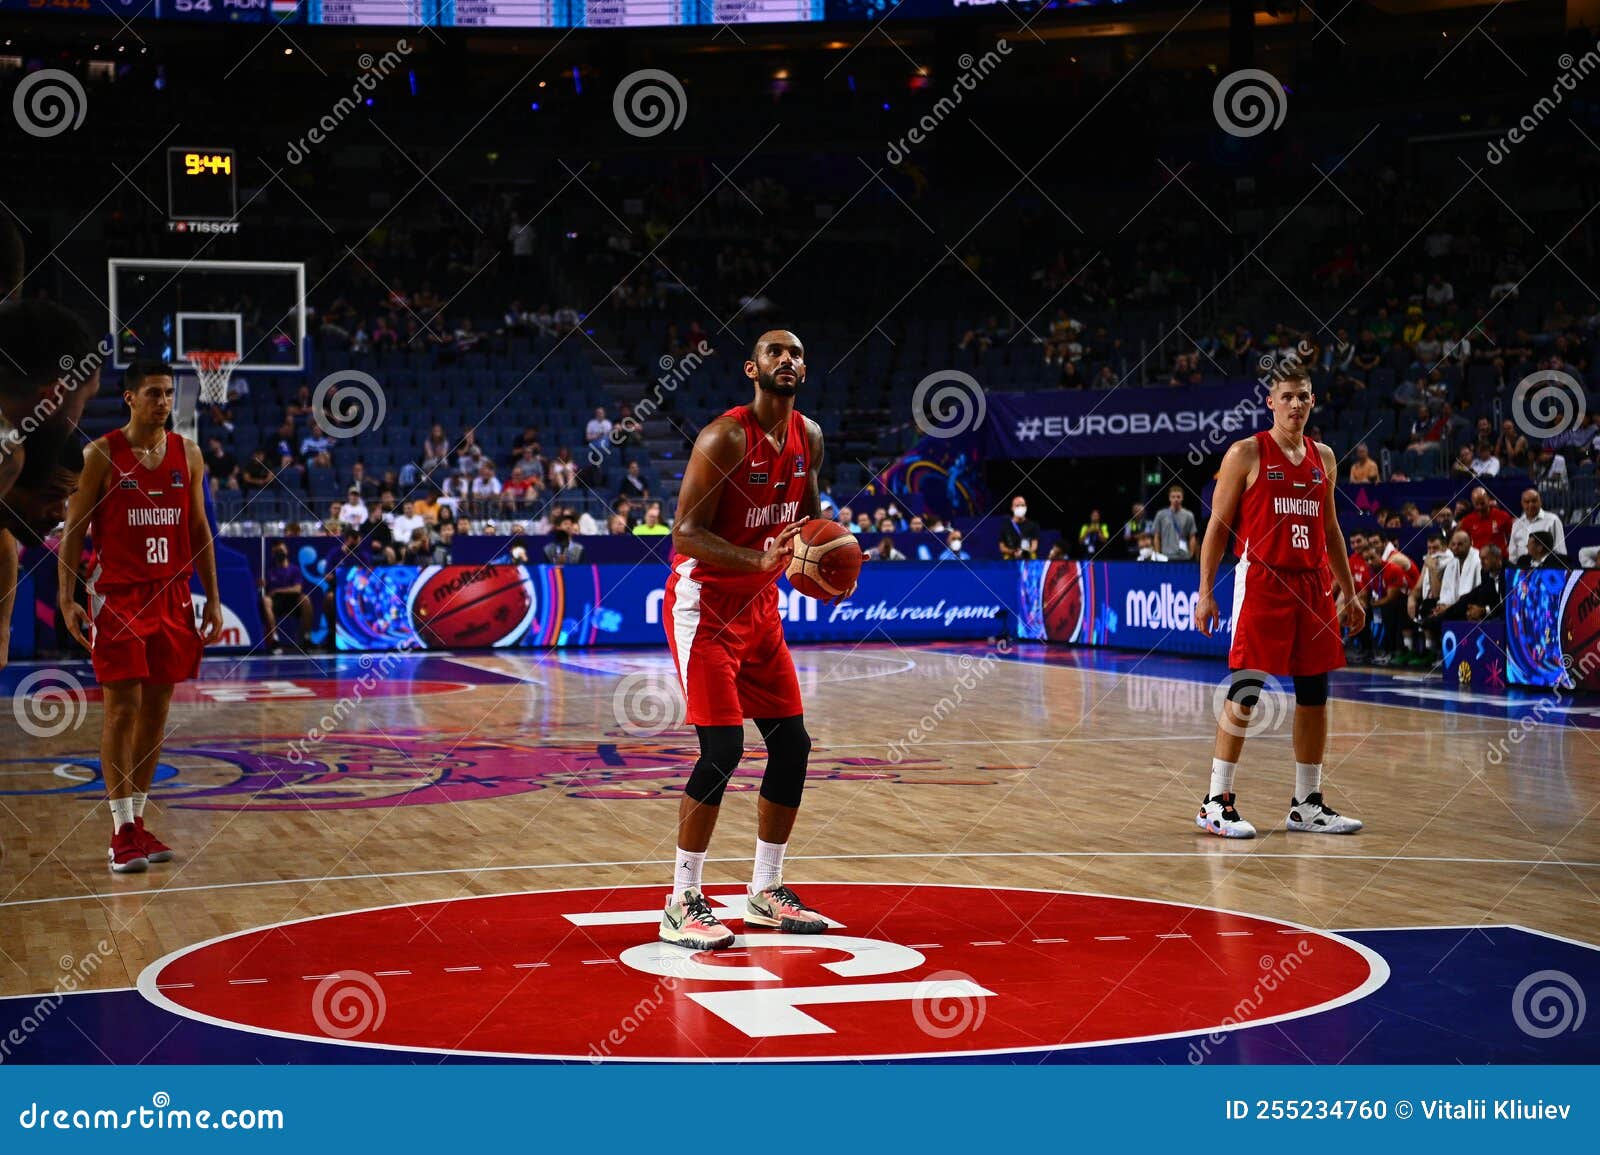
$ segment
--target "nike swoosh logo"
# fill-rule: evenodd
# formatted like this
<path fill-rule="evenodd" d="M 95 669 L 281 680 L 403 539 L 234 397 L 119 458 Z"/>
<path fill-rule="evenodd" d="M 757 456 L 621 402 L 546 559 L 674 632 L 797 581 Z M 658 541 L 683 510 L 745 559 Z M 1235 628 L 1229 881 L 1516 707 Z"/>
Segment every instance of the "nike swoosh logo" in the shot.
<path fill-rule="evenodd" d="M 759 461 L 752 461 L 752 467 L 761 467 L 769 463 L 765 460 Z"/>
<path fill-rule="evenodd" d="M 669 911 L 664 914 L 665 921 L 674 929 L 681 929 L 683 924 L 683 920 L 673 918 Z"/>

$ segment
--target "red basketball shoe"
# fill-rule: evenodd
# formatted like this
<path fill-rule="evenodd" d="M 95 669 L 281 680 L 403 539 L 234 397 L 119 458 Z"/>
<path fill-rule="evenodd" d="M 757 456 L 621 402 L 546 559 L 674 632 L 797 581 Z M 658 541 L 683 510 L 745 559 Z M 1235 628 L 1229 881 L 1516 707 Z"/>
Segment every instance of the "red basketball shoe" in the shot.
<path fill-rule="evenodd" d="M 137 837 L 149 863 L 163 863 L 173 860 L 175 852 L 147 829 L 142 816 L 135 819 Z"/>
<path fill-rule="evenodd" d="M 135 873 L 147 871 L 148 863 L 142 837 L 135 823 L 124 823 L 114 836 L 108 850 L 108 860 L 113 873 Z"/>

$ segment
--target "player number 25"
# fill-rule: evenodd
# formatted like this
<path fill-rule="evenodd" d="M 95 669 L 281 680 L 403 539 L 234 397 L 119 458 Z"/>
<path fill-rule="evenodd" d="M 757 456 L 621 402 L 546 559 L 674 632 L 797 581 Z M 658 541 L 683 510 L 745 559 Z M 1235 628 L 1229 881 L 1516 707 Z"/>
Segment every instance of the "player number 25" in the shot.
<path fill-rule="evenodd" d="M 1310 538 L 1309 527 L 1303 524 L 1294 524 L 1291 528 L 1291 543 L 1294 548 L 1305 549 L 1310 549 Z"/>
<path fill-rule="evenodd" d="M 146 540 L 146 559 L 148 564 L 166 564 L 169 560 L 169 540 L 165 537 L 151 537 Z"/>

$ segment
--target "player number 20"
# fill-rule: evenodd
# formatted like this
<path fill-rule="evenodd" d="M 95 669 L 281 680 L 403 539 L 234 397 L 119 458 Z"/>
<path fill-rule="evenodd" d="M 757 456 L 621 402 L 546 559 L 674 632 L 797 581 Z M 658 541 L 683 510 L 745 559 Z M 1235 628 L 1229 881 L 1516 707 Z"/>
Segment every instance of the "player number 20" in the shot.
<path fill-rule="evenodd" d="M 169 540 L 165 537 L 152 537 L 146 539 L 146 559 L 148 564 L 166 564 L 169 560 Z"/>
<path fill-rule="evenodd" d="M 1305 549 L 1310 549 L 1310 535 L 1308 526 L 1301 524 L 1296 524 L 1291 526 L 1291 543 L 1294 548 Z"/>

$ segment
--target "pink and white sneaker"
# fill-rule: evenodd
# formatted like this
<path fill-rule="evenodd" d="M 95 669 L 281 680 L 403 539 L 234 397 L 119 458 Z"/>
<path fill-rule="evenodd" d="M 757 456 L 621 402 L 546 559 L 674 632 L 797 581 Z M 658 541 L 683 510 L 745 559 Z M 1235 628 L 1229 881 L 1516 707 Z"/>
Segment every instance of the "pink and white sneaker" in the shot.
<path fill-rule="evenodd" d="M 681 900 L 669 903 L 663 914 L 658 934 L 660 941 L 697 950 L 714 950 L 725 949 L 733 944 L 735 937 L 714 914 L 707 899 L 699 888 L 688 888 L 683 892 Z"/>
<path fill-rule="evenodd" d="M 828 928 L 827 920 L 819 913 L 802 902 L 794 892 L 779 881 L 760 892 L 747 896 L 747 910 L 743 921 L 748 925 L 775 927 L 782 932 L 800 934 L 821 934 Z"/>

